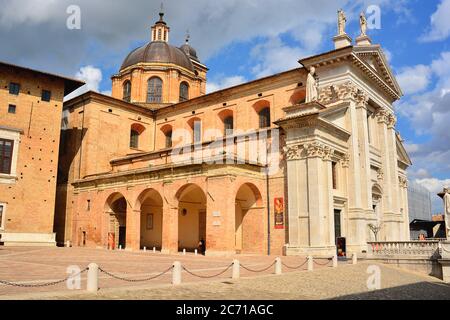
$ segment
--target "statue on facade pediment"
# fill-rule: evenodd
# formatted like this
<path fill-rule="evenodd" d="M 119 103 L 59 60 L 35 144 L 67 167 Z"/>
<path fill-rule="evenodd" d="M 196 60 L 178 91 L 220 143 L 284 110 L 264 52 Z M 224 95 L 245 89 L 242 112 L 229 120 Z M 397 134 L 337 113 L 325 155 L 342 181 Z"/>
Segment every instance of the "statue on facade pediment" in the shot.
<path fill-rule="evenodd" d="M 361 32 L 360 36 L 363 37 L 367 35 L 367 20 L 363 11 L 362 13 L 361 11 L 360 16 L 360 28 Z"/>
<path fill-rule="evenodd" d="M 346 22 L 347 20 L 344 11 L 341 9 L 339 9 L 338 12 L 338 35 L 344 35 L 347 33 L 345 32 Z"/>
<path fill-rule="evenodd" d="M 311 67 L 308 74 L 306 84 L 306 97 L 305 102 L 308 103 L 313 101 L 317 101 L 318 97 L 318 84 L 316 80 L 315 68 Z"/>

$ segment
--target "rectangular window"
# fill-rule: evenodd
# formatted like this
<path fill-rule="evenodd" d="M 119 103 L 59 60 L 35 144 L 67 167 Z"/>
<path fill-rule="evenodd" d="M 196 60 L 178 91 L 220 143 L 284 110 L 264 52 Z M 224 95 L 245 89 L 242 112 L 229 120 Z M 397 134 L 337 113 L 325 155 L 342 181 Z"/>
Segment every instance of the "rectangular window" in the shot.
<path fill-rule="evenodd" d="M 41 100 L 47 102 L 49 102 L 51 99 L 51 91 L 46 90 L 42 90 Z"/>
<path fill-rule="evenodd" d="M 91 201 L 89 200 L 87 200 L 87 211 L 90 211 L 91 209 Z"/>
<path fill-rule="evenodd" d="M 14 105 L 10 104 L 8 107 L 8 113 L 13 114 L 17 113 L 16 112 L 16 105 Z"/>
<path fill-rule="evenodd" d="M 337 164 L 336 162 L 332 162 L 332 181 L 333 189 L 336 190 L 337 188 Z"/>
<path fill-rule="evenodd" d="M 334 210 L 334 216 L 335 234 L 335 238 L 337 238 L 341 237 L 341 211 L 339 210 Z"/>
<path fill-rule="evenodd" d="M 11 82 L 9 85 L 9 93 L 13 95 L 19 95 L 20 91 L 20 84 L 15 83 Z"/>
<path fill-rule="evenodd" d="M 194 124 L 194 143 L 201 142 L 201 121 L 195 121 Z"/>
<path fill-rule="evenodd" d="M 4 224 L 4 218 L 5 208 L 5 204 L 0 204 L 0 229 L 3 229 L 4 227 L 3 222 Z"/>
<path fill-rule="evenodd" d="M 14 141 L 10 140 L 2 139 L 0 139 L 0 173 L 5 174 L 11 174 L 12 157 Z"/>

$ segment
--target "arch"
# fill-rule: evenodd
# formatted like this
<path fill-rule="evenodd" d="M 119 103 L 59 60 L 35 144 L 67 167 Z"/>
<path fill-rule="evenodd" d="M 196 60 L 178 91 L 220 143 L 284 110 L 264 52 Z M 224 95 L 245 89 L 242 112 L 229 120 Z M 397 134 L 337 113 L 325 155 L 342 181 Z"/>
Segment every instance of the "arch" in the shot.
<path fill-rule="evenodd" d="M 130 102 L 131 100 L 131 81 L 127 80 L 123 83 L 123 100 L 127 102 Z"/>
<path fill-rule="evenodd" d="M 167 148 L 171 148 L 173 143 L 172 138 L 173 128 L 171 125 L 167 124 L 163 126 L 160 129 L 164 136 L 164 147 Z"/>
<path fill-rule="evenodd" d="M 271 126 L 270 104 L 270 102 L 266 100 L 260 100 L 253 105 L 253 107 L 258 116 L 258 127 L 261 128 L 267 128 Z"/>
<path fill-rule="evenodd" d="M 235 249 L 237 253 L 261 253 L 261 247 L 260 245 L 264 238 L 264 221 L 262 203 L 263 203 L 261 194 L 258 188 L 253 183 L 245 183 L 240 186 L 236 193 L 235 204 Z"/>
<path fill-rule="evenodd" d="M 107 228 L 108 238 L 108 248 L 113 249 L 117 249 L 120 245 L 123 250 L 126 246 L 126 231 L 127 209 L 127 202 L 126 198 L 122 194 L 118 192 L 113 192 L 107 199 L 105 203 L 105 212 L 108 216 L 108 224 Z"/>
<path fill-rule="evenodd" d="M 162 101 L 163 86 L 163 82 L 162 79 L 156 76 L 152 76 L 154 77 L 149 78 L 147 82 L 148 87 L 147 88 L 147 103 L 161 103 Z"/>
<path fill-rule="evenodd" d="M 140 248 L 144 247 L 162 249 L 162 232 L 164 215 L 163 217 L 163 198 L 157 190 L 151 188 L 143 191 L 137 198 L 134 208 L 137 208 L 140 212 Z"/>
<path fill-rule="evenodd" d="M 224 136 L 230 135 L 233 134 L 234 128 L 234 120 L 233 111 L 228 109 L 224 110 L 222 110 L 218 115 L 222 122 L 223 126 L 223 130 Z"/>
<path fill-rule="evenodd" d="M 198 248 L 198 245 L 201 239 L 208 245 L 208 240 L 206 237 L 206 195 L 199 185 L 191 183 L 183 186 L 176 192 L 176 198 L 178 201 L 178 241 L 179 251 L 184 249 L 193 251 L 193 250 Z"/>
<path fill-rule="evenodd" d="M 306 90 L 302 89 L 297 89 L 299 90 L 295 90 L 293 94 L 291 96 L 289 101 L 291 105 L 294 105 L 304 103 L 306 99 Z"/>
<path fill-rule="evenodd" d="M 187 101 L 189 98 L 189 84 L 185 81 L 184 81 L 180 83 L 179 96 L 179 100 L 180 102 Z"/>

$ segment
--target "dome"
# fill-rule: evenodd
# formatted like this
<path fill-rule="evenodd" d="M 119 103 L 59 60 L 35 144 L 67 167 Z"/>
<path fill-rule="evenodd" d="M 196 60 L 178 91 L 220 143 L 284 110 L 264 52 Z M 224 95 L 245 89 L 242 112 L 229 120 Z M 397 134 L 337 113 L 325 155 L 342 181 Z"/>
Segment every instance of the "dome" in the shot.
<path fill-rule="evenodd" d="M 154 41 L 136 49 L 129 54 L 122 64 L 121 69 L 124 69 L 130 66 L 140 63 L 172 63 L 194 72 L 195 70 L 193 65 L 185 51 L 179 48 L 170 45 L 164 41 Z M 195 56 L 194 60 L 196 56 L 195 50 L 192 49 Z"/>
<path fill-rule="evenodd" d="M 195 61 L 200 62 L 197 56 L 197 53 L 195 49 L 187 43 L 183 45 L 180 48 L 188 57 Z"/>

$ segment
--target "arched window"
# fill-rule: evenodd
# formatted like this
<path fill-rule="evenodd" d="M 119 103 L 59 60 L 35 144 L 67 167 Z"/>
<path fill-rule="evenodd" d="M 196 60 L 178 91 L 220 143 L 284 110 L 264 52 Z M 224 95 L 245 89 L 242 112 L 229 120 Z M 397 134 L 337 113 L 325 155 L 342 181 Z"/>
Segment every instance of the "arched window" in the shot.
<path fill-rule="evenodd" d="M 179 100 L 181 102 L 185 101 L 189 99 L 189 86 L 186 82 L 182 82 L 180 85 Z"/>
<path fill-rule="evenodd" d="M 271 126 L 270 115 L 270 109 L 271 108 L 267 107 L 265 108 L 264 108 L 258 113 L 259 117 L 259 127 L 262 128 L 266 128 Z"/>
<path fill-rule="evenodd" d="M 126 81 L 123 86 L 123 100 L 127 102 L 130 102 L 131 100 L 131 83 L 130 81 Z"/>
<path fill-rule="evenodd" d="M 139 146 L 139 132 L 133 129 L 131 129 L 130 134 L 130 148 L 138 148 Z"/>
<path fill-rule="evenodd" d="M 172 146 L 172 130 L 165 132 L 165 147 L 167 148 L 171 148 Z"/>
<path fill-rule="evenodd" d="M 224 134 L 225 136 L 233 134 L 234 124 L 233 116 L 229 116 L 225 118 L 223 122 L 224 122 Z"/>
<path fill-rule="evenodd" d="M 194 118 L 190 120 L 189 121 L 189 125 L 191 128 L 193 136 L 193 143 L 196 143 L 201 142 L 202 138 L 202 124 L 200 119 L 198 118 Z"/>
<path fill-rule="evenodd" d="M 148 80 L 147 103 L 161 103 L 162 101 L 162 86 L 163 84 L 161 79 L 157 77 L 153 77 Z"/>

